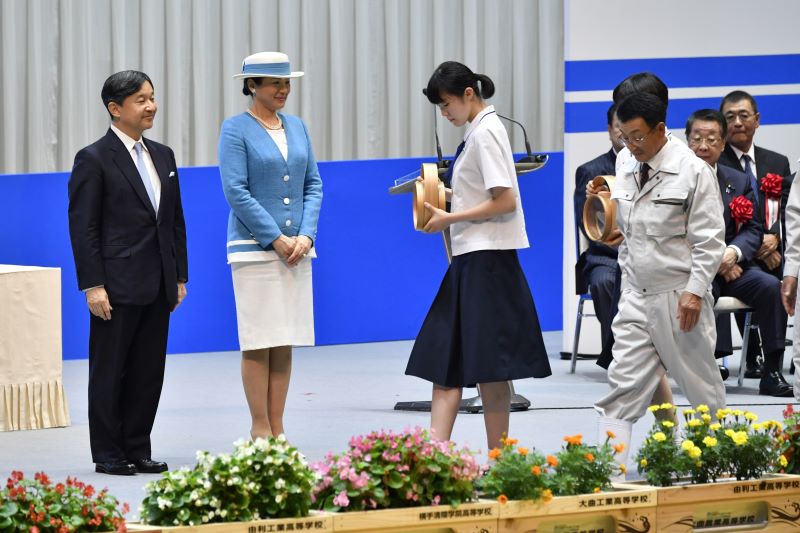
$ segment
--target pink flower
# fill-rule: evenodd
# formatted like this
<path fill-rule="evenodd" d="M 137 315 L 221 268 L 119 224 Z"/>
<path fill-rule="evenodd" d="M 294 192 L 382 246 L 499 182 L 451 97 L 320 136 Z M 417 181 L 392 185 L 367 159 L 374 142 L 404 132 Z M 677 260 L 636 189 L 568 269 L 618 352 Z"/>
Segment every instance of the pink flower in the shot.
<path fill-rule="evenodd" d="M 436 495 L 432 500 L 431 504 L 434 506 L 439 505 L 441 499 L 440 495 Z"/>
<path fill-rule="evenodd" d="M 335 506 L 343 507 L 347 507 L 350 502 L 348 497 L 346 491 L 342 490 L 338 495 L 334 497 L 333 502 Z"/>

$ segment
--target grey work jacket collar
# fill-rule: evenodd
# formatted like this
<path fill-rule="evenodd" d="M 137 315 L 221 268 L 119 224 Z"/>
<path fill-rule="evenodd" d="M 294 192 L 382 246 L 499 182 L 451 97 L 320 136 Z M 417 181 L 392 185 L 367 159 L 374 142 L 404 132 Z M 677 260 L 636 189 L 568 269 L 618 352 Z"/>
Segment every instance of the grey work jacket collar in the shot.
<path fill-rule="evenodd" d="M 643 187 L 641 187 L 637 198 L 643 197 L 670 175 L 677 175 L 680 171 L 680 154 L 674 148 L 669 139 L 660 150 L 647 163 L 650 167 L 650 175 L 648 180 Z M 635 173 L 637 184 L 641 182 L 641 171 L 642 163 L 639 163 Z"/>

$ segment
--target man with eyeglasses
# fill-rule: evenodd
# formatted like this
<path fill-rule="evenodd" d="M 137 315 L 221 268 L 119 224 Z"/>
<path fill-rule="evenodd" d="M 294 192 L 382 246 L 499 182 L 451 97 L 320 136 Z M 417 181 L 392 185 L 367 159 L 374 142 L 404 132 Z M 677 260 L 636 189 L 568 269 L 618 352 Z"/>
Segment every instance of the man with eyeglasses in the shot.
<path fill-rule="evenodd" d="M 634 92 L 616 107 L 623 139 L 636 161 L 632 168 L 619 168 L 611 195 L 617 204 L 617 223 L 624 238 L 619 249 L 619 261 L 622 271 L 622 292 L 617 316 L 613 324 L 615 341 L 608 379 L 612 391 L 594 405 L 600 416 L 598 427 L 600 436 L 610 429 L 628 447 L 633 423 L 645 414 L 654 392 L 666 371 L 676 381 L 693 406 L 704 404 L 714 411 L 725 406 L 725 388 L 714 357 L 716 335 L 711 284 L 725 252 L 725 227 L 717 182 L 712 169 L 681 142 L 668 142 L 666 131 L 666 103 L 652 94 Z"/>
<path fill-rule="evenodd" d="M 594 309 L 601 326 L 601 352 L 596 363 L 606 369 L 612 358 L 611 352 L 614 340 L 610 325 L 617 311 L 619 296 L 618 278 L 620 274 L 617 259 L 617 247 L 621 239 L 621 234 L 616 229 L 616 237 L 606 244 L 589 240 L 588 248 L 581 254 L 575 269 L 579 275 L 579 291 L 585 294 L 587 285 L 592 297 Z M 588 182 L 601 175 L 614 175 L 617 154 L 624 146 L 619 138 L 619 122 L 615 114 L 615 107 L 613 103 L 607 110 L 607 123 L 609 138 L 612 146 L 607 152 L 579 166 L 576 171 L 576 185 L 574 195 L 574 214 L 576 223 L 585 236 L 582 215 L 586 198 L 586 187 Z"/>
<path fill-rule="evenodd" d="M 754 261 L 762 242 L 763 232 L 761 225 L 752 208 L 756 201 L 749 177 L 739 170 L 717 164 L 724 147 L 728 124 L 720 112 L 712 109 L 703 109 L 692 114 L 686 122 L 686 135 L 689 147 L 714 169 L 720 189 L 726 227 L 725 236 L 727 247 L 712 287 L 715 300 L 720 296 L 732 296 L 749 305 L 761 319 L 759 327 L 765 355 L 764 373 L 759 384 L 759 394 L 780 397 L 792 397 L 793 391 L 792 386 L 788 384 L 780 371 L 780 364 L 785 348 L 785 332 L 786 314 L 781 303 L 780 290 L 782 285 L 778 279 L 762 270 Z M 724 314 L 717 317 L 717 358 L 732 354 L 732 347 L 729 315 Z M 747 206 L 751 208 L 748 218 Z"/>
<path fill-rule="evenodd" d="M 727 126 L 727 144 L 719 159 L 720 164 L 745 172 L 748 176 L 755 194 L 755 211 L 763 225 L 764 233 L 761 245 L 756 254 L 756 259 L 766 270 L 780 280 L 782 275 L 783 251 L 785 247 L 785 209 L 792 180 L 788 158 L 782 154 L 754 145 L 753 139 L 760 122 L 760 116 L 755 99 L 748 92 L 737 90 L 726 95 L 721 102 L 720 111 L 725 118 Z M 762 371 L 757 360 L 764 340 L 756 334 L 751 335 L 747 353 L 746 378 L 762 378 Z M 736 316 L 740 331 L 744 324 L 744 315 L 738 312 Z M 782 179 L 764 181 L 768 174 L 779 175 Z M 755 315 L 756 323 L 761 319 Z M 781 325 L 785 331 L 785 320 Z"/>

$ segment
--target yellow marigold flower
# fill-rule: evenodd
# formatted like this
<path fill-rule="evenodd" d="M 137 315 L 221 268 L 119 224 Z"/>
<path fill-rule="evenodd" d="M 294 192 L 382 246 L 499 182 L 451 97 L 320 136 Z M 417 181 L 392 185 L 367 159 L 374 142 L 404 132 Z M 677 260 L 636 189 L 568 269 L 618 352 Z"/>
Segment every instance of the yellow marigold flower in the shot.
<path fill-rule="evenodd" d="M 715 431 L 719 430 L 721 428 L 721 424 L 717 423 L 713 423 L 715 424 L 711 424 L 709 427 L 710 430 Z"/>
<path fill-rule="evenodd" d="M 684 410 L 683 411 L 683 415 L 687 417 L 690 416 L 697 414 L 695 413 L 697 412 L 693 409 L 689 408 Z"/>
<path fill-rule="evenodd" d="M 732 438 L 734 442 L 737 446 L 742 446 L 747 443 L 748 439 L 747 433 L 744 431 L 737 431 Z"/>
<path fill-rule="evenodd" d="M 657 433 L 653 434 L 653 439 L 658 442 L 662 442 L 666 440 L 666 435 L 662 432 L 655 432 Z"/>
<path fill-rule="evenodd" d="M 707 424 L 711 422 L 712 418 L 711 415 L 707 414 L 702 414 L 701 417 L 702 421 Z"/>
<path fill-rule="evenodd" d="M 744 415 L 747 420 L 753 422 L 757 420 L 758 420 L 758 416 L 755 414 L 751 412 L 746 412 Z"/>
<path fill-rule="evenodd" d="M 735 416 L 742 416 L 746 413 L 744 411 L 740 409 L 737 409 L 730 412 Z"/>
<path fill-rule="evenodd" d="M 501 455 L 501 450 L 497 448 L 493 448 L 493 449 L 489 451 L 488 455 L 489 459 L 494 460 L 498 459 Z"/>
<path fill-rule="evenodd" d="M 670 403 L 665 402 L 660 405 L 661 409 L 672 409 L 674 406 Z"/>
<path fill-rule="evenodd" d="M 653 412 L 655 412 L 661 409 L 661 406 L 659 405 L 652 405 L 648 407 L 648 411 Z"/>
<path fill-rule="evenodd" d="M 640 460 L 640 466 L 643 468 L 647 467 L 648 463 L 647 459 L 644 458 Z"/>
<path fill-rule="evenodd" d="M 681 448 L 686 451 L 691 450 L 696 445 L 690 440 L 684 440 L 681 444 Z"/>
<path fill-rule="evenodd" d="M 622 464 L 619 464 L 619 468 L 620 472 L 624 474 L 627 473 L 627 468 L 625 464 L 624 463 L 620 463 Z"/>
<path fill-rule="evenodd" d="M 788 461 L 784 455 L 781 455 L 779 458 L 779 462 L 782 467 L 786 467 L 788 465 Z"/>
<path fill-rule="evenodd" d="M 611 439 L 615 439 L 616 437 L 615 433 L 609 430 L 607 430 L 606 433 L 608 438 Z"/>
<path fill-rule="evenodd" d="M 552 492 L 550 489 L 544 489 L 542 492 L 542 499 L 546 502 L 547 502 L 551 501 L 553 497 Z"/>
<path fill-rule="evenodd" d="M 710 411 L 709 407 L 705 404 L 701 404 L 696 407 L 696 409 L 697 411 L 704 414 L 709 412 Z"/>
<path fill-rule="evenodd" d="M 551 455 L 547 455 L 546 460 L 547 464 L 555 468 L 558 464 L 558 460 L 555 456 Z"/>
<path fill-rule="evenodd" d="M 601 490 L 600 487 L 596 487 L 592 490 L 594 490 L 594 493 L 598 493 L 602 491 Z"/>
<path fill-rule="evenodd" d="M 568 445 L 573 445 L 578 446 L 582 444 L 582 437 L 581 433 L 573 436 L 566 436 L 562 439 L 568 443 Z"/>
<path fill-rule="evenodd" d="M 692 419 L 687 422 L 687 426 L 692 428 L 697 427 L 703 424 L 703 421 L 699 419 Z"/>
<path fill-rule="evenodd" d="M 538 465 L 534 465 L 531 469 L 531 471 L 532 475 L 539 476 L 541 473 L 541 467 Z"/>
<path fill-rule="evenodd" d="M 688 451 L 688 455 L 693 459 L 696 459 L 700 457 L 702 453 L 702 450 L 698 447 L 693 447 L 692 449 Z"/>
<path fill-rule="evenodd" d="M 593 454 L 590 452 L 589 452 L 584 455 L 584 456 L 588 462 L 594 462 L 595 458 Z"/>
<path fill-rule="evenodd" d="M 718 443 L 716 438 L 709 436 L 705 436 L 702 442 L 708 447 L 715 447 Z"/>
<path fill-rule="evenodd" d="M 500 504 L 506 504 L 508 500 L 507 496 L 503 495 L 505 494 L 500 494 L 497 499 Z"/>
<path fill-rule="evenodd" d="M 675 424 L 671 421 L 667 420 L 665 420 L 661 422 L 661 424 L 663 427 L 670 428 L 674 427 Z"/>
<path fill-rule="evenodd" d="M 725 435 L 731 438 L 733 438 L 735 434 L 735 432 L 734 430 L 729 428 L 730 429 L 726 429 L 724 433 Z"/>
<path fill-rule="evenodd" d="M 765 424 L 761 423 L 755 423 L 751 426 L 754 431 L 760 431 L 764 429 L 765 429 Z"/>
<path fill-rule="evenodd" d="M 626 445 L 624 443 L 620 443 L 613 446 L 616 453 L 622 453 L 625 449 Z"/>
<path fill-rule="evenodd" d="M 529 449 L 526 447 L 519 447 L 518 450 L 517 450 L 520 455 L 525 456 L 529 453 Z"/>
<path fill-rule="evenodd" d="M 728 409 L 718 409 L 716 413 L 716 418 L 720 420 L 724 419 L 724 418 L 730 414 L 730 410 Z"/>

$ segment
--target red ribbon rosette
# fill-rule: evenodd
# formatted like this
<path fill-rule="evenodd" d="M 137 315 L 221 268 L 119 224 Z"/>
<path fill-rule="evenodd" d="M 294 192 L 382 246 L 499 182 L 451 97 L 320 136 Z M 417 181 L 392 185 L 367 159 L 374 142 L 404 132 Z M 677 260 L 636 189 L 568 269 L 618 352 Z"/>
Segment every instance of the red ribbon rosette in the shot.
<path fill-rule="evenodd" d="M 783 178 L 779 174 L 769 173 L 761 179 L 760 190 L 764 193 L 767 198 L 775 199 L 779 199 L 781 195 Z"/>
<path fill-rule="evenodd" d="M 753 205 L 751 201 L 744 196 L 740 195 L 733 198 L 729 205 L 731 216 L 737 224 L 737 228 L 749 221 L 753 218 Z"/>

